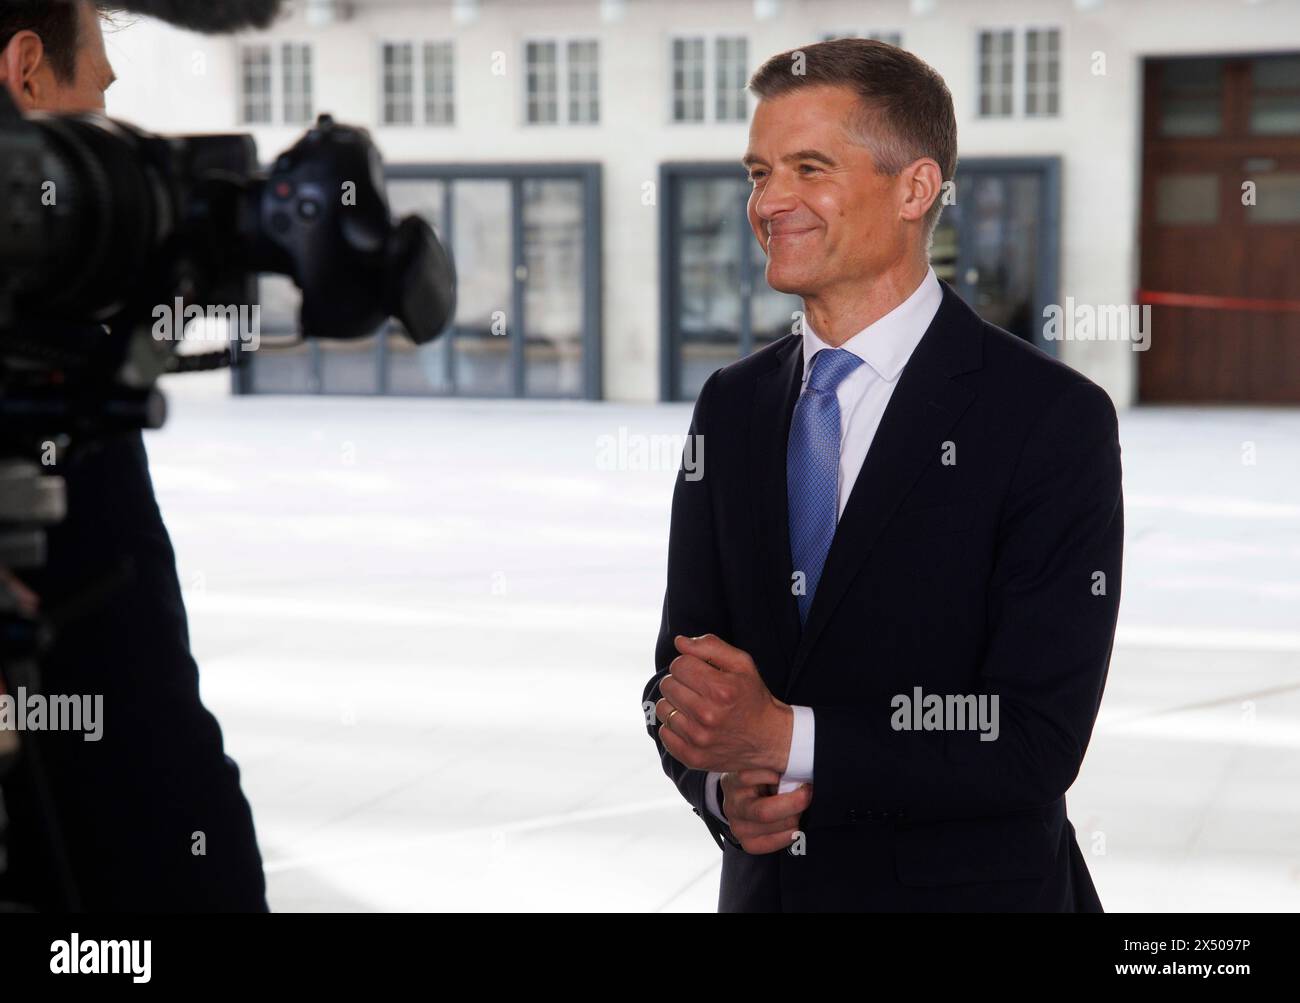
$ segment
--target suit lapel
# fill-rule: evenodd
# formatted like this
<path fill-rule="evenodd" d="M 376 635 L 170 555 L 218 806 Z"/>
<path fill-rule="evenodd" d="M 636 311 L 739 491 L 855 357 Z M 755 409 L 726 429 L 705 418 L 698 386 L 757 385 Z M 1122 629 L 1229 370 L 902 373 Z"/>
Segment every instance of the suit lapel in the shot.
<path fill-rule="evenodd" d="M 800 627 L 797 607 L 791 588 L 792 564 L 790 555 L 786 479 L 786 446 L 791 419 L 802 381 L 802 340 L 796 336 L 775 354 L 775 365 L 757 378 L 751 421 L 750 465 L 755 480 L 750 494 L 753 506 L 758 566 L 758 588 L 762 604 L 775 627 L 783 659 L 779 668 L 774 667 L 767 682 L 772 693 L 783 694 L 798 645 Z"/>
<path fill-rule="evenodd" d="M 948 434 L 974 398 L 974 391 L 950 377 L 980 367 L 982 323 L 945 282 L 940 308 L 900 376 L 838 524 L 808 618 L 794 654 L 785 691 L 789 693 L 819 637 L 891 517 L 927 465 L 933 461 Z M 779 495 L 783 514 L 786 510 L 786 487 L 783 475 L 775 489 L 764 484 L 764 495 Z M 781 529 L 787 570 L 790 562 L 787 524 Z M 785 442 L 782 437 L 780 453 L 782 473 L 784 469 Z M 788 414 L 784 426 L 788 435 Z"/>

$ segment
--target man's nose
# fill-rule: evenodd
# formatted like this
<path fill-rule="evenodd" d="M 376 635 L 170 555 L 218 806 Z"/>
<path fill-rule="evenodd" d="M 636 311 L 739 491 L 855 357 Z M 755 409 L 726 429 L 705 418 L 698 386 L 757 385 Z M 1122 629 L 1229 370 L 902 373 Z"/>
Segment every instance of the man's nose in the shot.
<path fill-rule="evenodd" d="M 755 204 L 756 215 L 765 220 L 770 220 L 781 213 L 790 211 L 798 205 L 789 181 L 774 173 L 766 182 Z"/>

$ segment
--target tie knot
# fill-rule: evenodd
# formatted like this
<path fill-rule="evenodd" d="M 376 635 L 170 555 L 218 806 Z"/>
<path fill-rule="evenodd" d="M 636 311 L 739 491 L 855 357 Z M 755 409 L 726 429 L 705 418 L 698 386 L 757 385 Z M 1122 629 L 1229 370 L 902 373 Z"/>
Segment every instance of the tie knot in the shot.
<path fill-rule="evenodd" d="M 808 383 L 808 388 L 820 392 L 834 392 L 840 383 L 863 362 L 862 357 L 843 349 L 821 349 L 813 355 Z"/>

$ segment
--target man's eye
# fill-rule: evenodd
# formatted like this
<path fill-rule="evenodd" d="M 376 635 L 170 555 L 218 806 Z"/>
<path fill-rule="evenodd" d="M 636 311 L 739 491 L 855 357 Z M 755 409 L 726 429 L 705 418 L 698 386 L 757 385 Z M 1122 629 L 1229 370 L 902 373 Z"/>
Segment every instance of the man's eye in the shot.
<path fill-rule="evenodd" d="M 803 172 L 810 172 L 819 171 L 820 169 L 817 165 L 809 164 L 801 164 L 799 169 Z"/>
<path fill-rule="evenodd" d="M 760 171 L 755 171 L 750 173 L 749 180 L 754 183 L 760 181 L 764 176 L 764 172 Z"/>

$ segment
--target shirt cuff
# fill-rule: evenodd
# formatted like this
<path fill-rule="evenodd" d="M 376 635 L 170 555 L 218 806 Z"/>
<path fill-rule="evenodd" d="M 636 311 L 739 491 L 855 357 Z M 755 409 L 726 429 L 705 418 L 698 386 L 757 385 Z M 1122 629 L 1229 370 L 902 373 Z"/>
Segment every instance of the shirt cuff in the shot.
<path fill-rule="evenodd" d="M 723 773 L 716 771 L 710 771 L 707 775 L 705 785 L 705 805 L 709 812 L 724 822 L 728 821 L 722 813 L 719 802 L 720 798 L 720 779 Z"/>
<path fill-rule="evenodd" d="M 814 713 L 811 707 L 796 705 L 791 705 L 794 717 L 789 755 L 786 772 L 782 775 L 777 793 L 788 793 L 797 789 L 801 783 L 813 781 L 814 735 Z"/>

